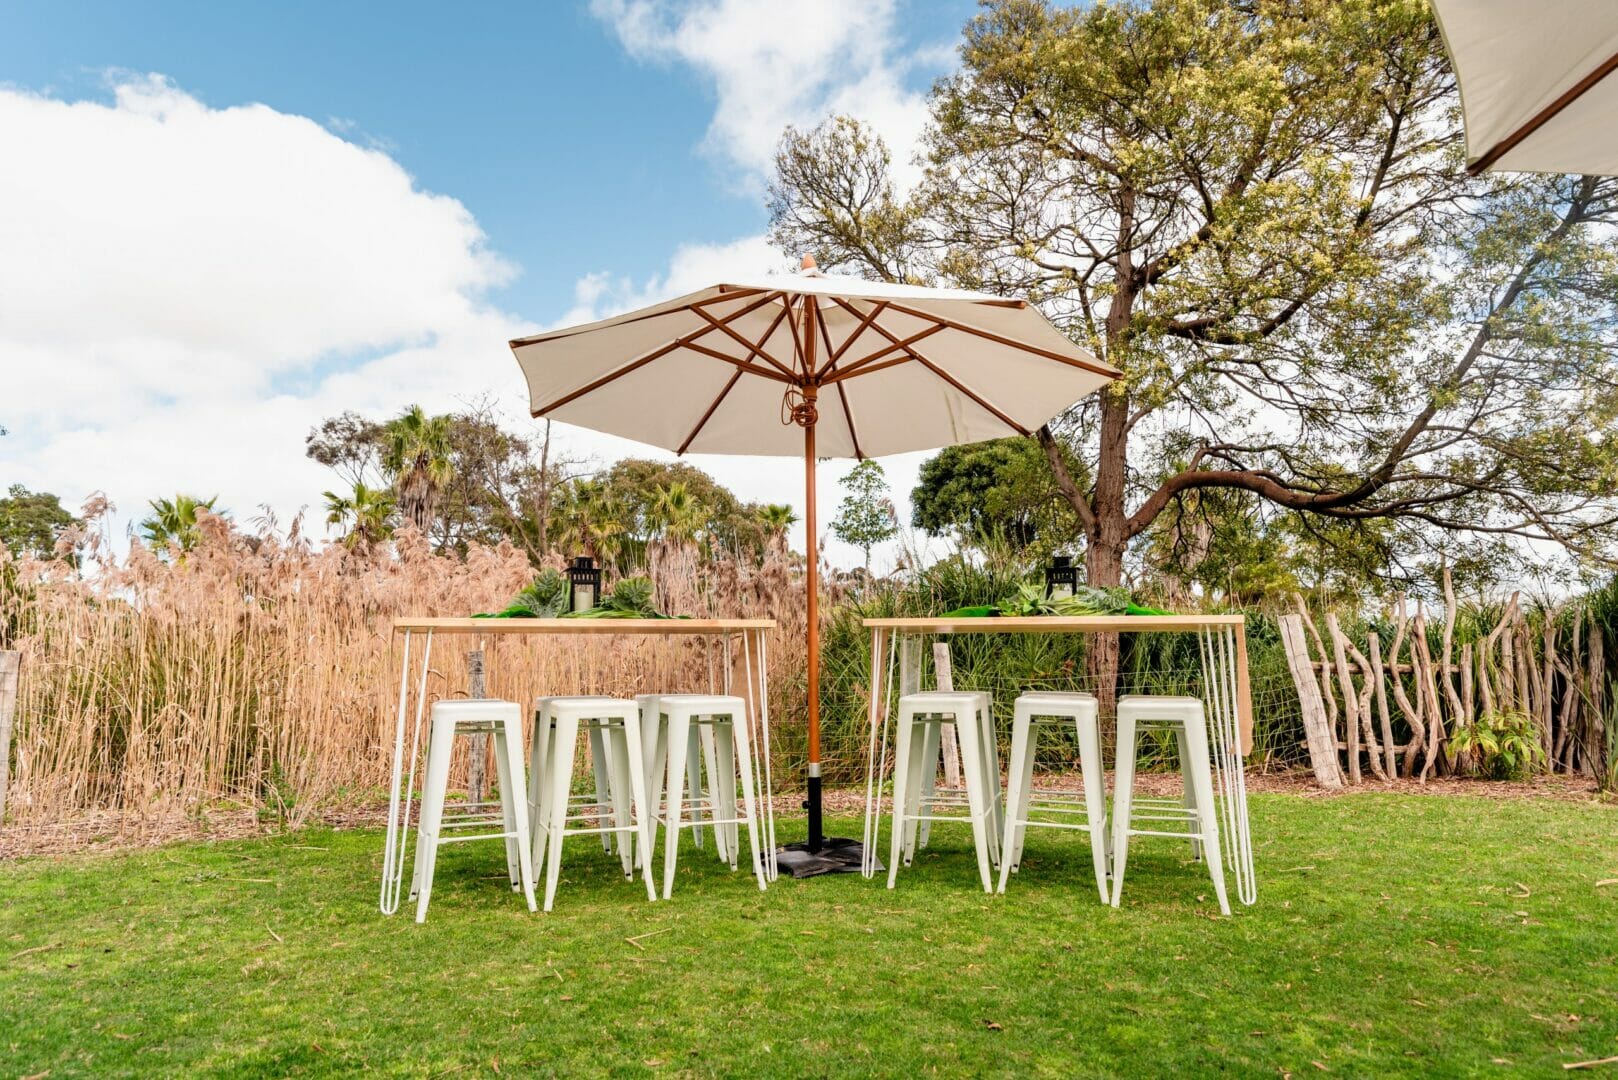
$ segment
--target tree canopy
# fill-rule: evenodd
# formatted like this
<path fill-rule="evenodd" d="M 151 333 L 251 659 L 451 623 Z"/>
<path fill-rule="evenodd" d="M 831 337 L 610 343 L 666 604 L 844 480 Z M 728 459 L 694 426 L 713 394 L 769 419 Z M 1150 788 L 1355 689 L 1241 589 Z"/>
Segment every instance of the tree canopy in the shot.
<path fill-rule="evenodd" d="M 1386 522 L 1406 545 L 1447 552 L 1473 538 L 1551 540 L 1583 560 L 1613 558 L 1618 474 L 1614 224 L 1618 179 L 1572 177 L 1466 178 L 1454 80 L 1426 4 L 1410 0 L 1177 0 L 1064 8 L 1033 0 L 998 0 L 965 27 L 961 71 L 934 89 L 923 179 L 913 192 L 897 192 L 881 140 L 847 117 L 783 139 L 772 197 L 773 237 L 785 249 L 812 253 L 821 264 L 890 280 L 938 281 L 1032 300 L 1063 330 L 1125 372 L 1124 378 L 1038 433 L 1052 475 L 1084 533 L 1089 579 L 1113 585 L 1157 521 L 1199 495 L 1221 493 L 1344 524 Z M 1084 473 L 1067 467 L 1068 451 L 1084 460 Z"/>
<path fill-rule="evenodd" d="M 62 506 L 57 495 L 45 492 L 30 492 L 23 484 L 10 485 L 7 496 L 0 499 L 0 543 L 14 556 L 30 555 L 41 558 L 52 557 L 58 539 L 66 529 L 76 524 L 77 519 Z"/>

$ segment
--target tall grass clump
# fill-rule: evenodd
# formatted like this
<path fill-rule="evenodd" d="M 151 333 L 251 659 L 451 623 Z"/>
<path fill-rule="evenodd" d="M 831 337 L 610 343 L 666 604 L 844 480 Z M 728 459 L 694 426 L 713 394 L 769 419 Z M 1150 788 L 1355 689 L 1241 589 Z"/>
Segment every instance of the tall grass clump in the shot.
<path fill-rule="evenodd" d="M 8 816 L 15 822 L 63 822 L 94 812 L 115 811 L 125 829 L 156 826 L 223 807 L 258 808 L 294 825 L 322 808 L 374 799 L 390 773 L 399 656 L 390 625 L 396 616 L 461 616 L 498 609 L 533 576 L 526 556 L 510 546 L 472 547 L 464 558 L 433 554 L 419 533 L 406 529 L 389 550 L 367 555 L 333 545 L 317 551 L 293 529 L 288 537 L 242 534 L 221 517 L 204 515 L 201 540 L 191 551 L 156 554 L 138 544 L 116 559 L 94 531 L 106 507 L 92 506 L 86 528 L 62 545 L 81 548 L 77 558 L 9 560 L 0 549 L 0 647 L 23 653 Z M 702 639 L 490 638 L 484 642 L 489 695 L 525 702 L 542 692 L 631 694 L 645 690 L 706 690 L 722 678 L 723 656 Z M 768 615 L 784 625 L 770 657 L 775 708 L 789 716 L 794 672 L 802 695 L 803 608 L 783 554 L 767 558 L 762 566 L 727 563 L 701 568 L 685 548 L 666 544 L 649 555 L 666 610 L 692 615 Z M 467 694 L 466 652 L 481 644 L 475 637 L 437 637 L 428 692 L 434 699 Z"/>

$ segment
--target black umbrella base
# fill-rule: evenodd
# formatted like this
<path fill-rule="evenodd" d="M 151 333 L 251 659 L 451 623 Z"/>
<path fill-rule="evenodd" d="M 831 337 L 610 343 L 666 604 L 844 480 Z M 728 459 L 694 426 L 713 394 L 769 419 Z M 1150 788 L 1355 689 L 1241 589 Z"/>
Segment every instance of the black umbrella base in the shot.
<path fill-rule="evenodd" d="M 861 842 L 846 838 L 829 837 L 824 839 L 819 852 L 810 852 L 807 842 L 792 843 L 777 850 L 777 865 L 795 878 L 807 878 L 825 874 L 860 872 L 863 859 L 863 846 Z M 879 860 L 875 869 L 880 872 L 885 869 Z"/>

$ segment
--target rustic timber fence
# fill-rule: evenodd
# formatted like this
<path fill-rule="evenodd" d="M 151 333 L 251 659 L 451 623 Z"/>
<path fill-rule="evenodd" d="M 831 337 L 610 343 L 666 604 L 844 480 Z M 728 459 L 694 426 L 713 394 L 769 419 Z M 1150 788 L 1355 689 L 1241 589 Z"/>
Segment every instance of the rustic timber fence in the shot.
<path fill-rule="evenodd" d="M 1513 593 L 1490 628 L 1475 626 L 1473 640 L 1458 641 L 1456 599 L 1446 570 L 1442 622 L 1434 626 L 1423 606 L 1400 596 L 1389 615 L 1358 628 L 1363 648 L 1331 612 L 1317 623 L 1298 596 L 1295 611 L 1278 619 L 1281 637 L 1302 710 L 1305 740 L 1316 779 L 1327 790 L 1360 783 L 1368 774 L 1378 780 L 1476 774 L 1506 761 L 1515 776 L 1544 771 L 1588 777 L 1612 786 L 1618 704 L 1602 626 L 1591 607 L 1580 599 L 1526 610 L 1520 593 Z"/>

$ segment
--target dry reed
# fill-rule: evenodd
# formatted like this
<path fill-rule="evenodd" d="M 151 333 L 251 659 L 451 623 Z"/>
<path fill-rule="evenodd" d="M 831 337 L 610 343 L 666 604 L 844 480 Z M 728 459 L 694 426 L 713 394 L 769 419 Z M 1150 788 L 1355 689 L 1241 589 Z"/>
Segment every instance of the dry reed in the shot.
<path fill-rule="evenodd" d="M 288 537 L 244 534 L 219 517 L 206 517 L 195 549 L 163 560 L 136 544 L 124 559 L 114 559 L 94 530 L 106 507 L 91 505 L 85 532 L 67 538 L 59 559 L 0 561 L 0 646 L 23 652 L 9 817 L 21 825 L 116 817 L 123 833 L 136 834 L 220 810 L 248 808 L 294 825 L 320 813 L 373 802 L 386 785 L 391 759 L 398 658 L 390 621 L 400 615 L 451 616 L 497 609 L 533 575 L 525 556 L 511 546 L 473 547 L 464 558 L 433 555 L 420 535 L 406 531 L 387 553 L 372 557 L 331 546 L 316 551 L 293 526 Z M 720 652 L 702 639 L 487 639 L 488 695 L 521 701 L 539 694 L 705 689 L 720 677 Z M 770 650 L 772 713 L 782 722 L 801 711 L 804 623 L 801 589 L 783 553 L 775 552 L 760 567 L 700 561 L 689 548 L 660 545 L 649 554 L 664 610 L 691 615 L 771 616 L 781 624 Z M 470 637 L 435 642 L 430 697 L 465 695 L 468 679 L 465 652 L 479 641 Z M 75 543 L 83 553 L 77 568 L 64 555 Z"/>

